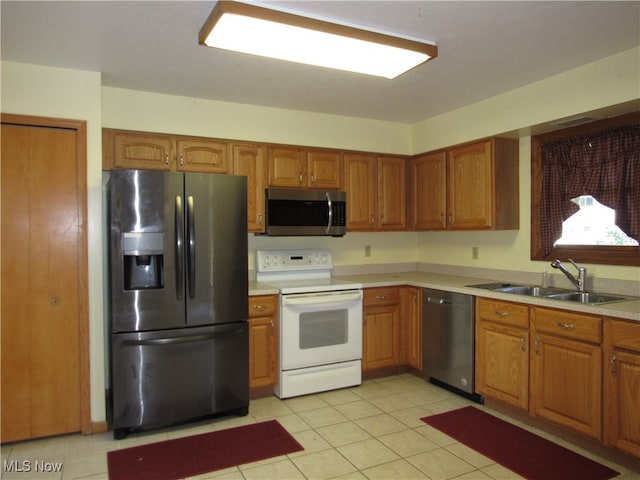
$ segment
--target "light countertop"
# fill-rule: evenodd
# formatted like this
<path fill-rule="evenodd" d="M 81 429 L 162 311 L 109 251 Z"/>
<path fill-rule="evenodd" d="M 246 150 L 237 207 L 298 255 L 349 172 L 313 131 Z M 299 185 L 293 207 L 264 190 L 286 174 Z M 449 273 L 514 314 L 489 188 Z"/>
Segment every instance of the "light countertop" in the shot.
<path fill-rule="evenodd" d="M 574 302 L 545 299 L 545 298 L 505 293 L 471 287 L 467 285 L 487 283 L 496 283 L 496 280 L 423 272 L 400 272 L 398 273 L 387 273 L 339 276 L 338 278 L 362 284 L 364 288 L 395 286 L 407 285 L 422 288 L 429 288 L 454 292 L 495 299 L 568 310 L 572 311 L 618 318 L 636 321 L 640 321 L 640 298 L 626 301 L 598 305 L 582 304 Z M 249 285 L 249 295 L 265 295 L 278 294 L 278 289 L 268 284 L 251 281 Z"/>

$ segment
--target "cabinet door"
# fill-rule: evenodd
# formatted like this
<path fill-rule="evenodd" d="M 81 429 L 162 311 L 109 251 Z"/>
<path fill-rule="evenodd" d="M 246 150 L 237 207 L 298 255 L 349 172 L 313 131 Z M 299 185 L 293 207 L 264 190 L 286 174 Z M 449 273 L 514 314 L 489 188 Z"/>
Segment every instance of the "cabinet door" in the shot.
<path fill-rule="evenodd" d="M 605 372 L 606 393 L 605 397 L 607 408 L 604 416 L 606 432 L 605 439 L 608 444 L 639 457 L 640 456 L 640 354 L 614 349 L 611 356 L 607 359 L 609 363 L 608 368 Z"/>
<path fill-rule="evenodd" d="M 263 232 L 265 227 L 264 222 L 265 196 L 264 190 L 266 181 L 264 151 L 263 146 L 247 144 L 247 145 L 238 144 L 232 146 L 233 172 L 236 175 L 243 175 L 247 177 L 247 208 L 248 232 Z"/>
<path fill-rule="evenodd" d="M 307 180 L 307 163 L 303 150 L 298 148 L 276 147 L 270 147 L 268 150 L 268 182 L 269 186 L 282 187 L 301 187 L 306 186 Z"/>
<path fill-rule="evenodd" d="M 113 155 L 112 164 L 114 168 L 135 169 L 166 170 L 170 170 L 174 167 L 173 150 L 173 141 L 170 137 L 137 134 L 121 133 L 113 133 Z"/>
<path fill-rule="evenodd" d="M 377 176 L 376 159 L 373 155 L 353 154 L 344 154 L 345 188 L 347 195 L 347 229 L 351 231 L 370 231 L 375 229 Z"/>
<path fill-rule="evenodd" d="M 398 305 L 385 305 L 387 306 L 366 307 L 364 317 L 363 340 L 363 359 L 362 366 L 363 370 L 368 370 L 377 368 L 397 365 L 399 362 L 399 309 Z"/>
<path fill-rule="evenodd" d="M 403 362 L 419 370 L 422 370 L 422 316 L 421 304 L 422 300 L 421 289 L 414 287 L 405 287 L 401 289 L 401 324 L 402 328 L 401 338 L 404 343 L 403 348 Z"/>
<path fill-rule="evenodd" d="M 191 172 L 211 173 L 228 174 L 231 170 L 231 163 L 229 159 L 228 146 L 225 142 L 214 141 L 210 141 L 202 139 L 182 139 L 176 141 L 177 149 L 177 167 L 178 171 Z"/>
<path fill-rule="evenodd" d="M 402 158 L 386 157 L 380 157 L 378 161 L 378 228 L 381 230 L 404 230 L 406 226 L 406 160 Z"/>
<path fill-rule="evenodd" d="M 531 370 L 531 413 L 538 416 L 598 439 L 601 439 L 601 406 L 602 384 L 601 380 L 602 352 L 599 346 L 535 332 L 532 339 Z"/>
<path fill-rule="evenodd" d="M 249 381 L 251 388 L 274 386 L 277 380 L 277 325 L 276 321 L 277 315 L 277 296 L 267 295 L 269 296 L 250 296 L 248 305 L 249 313 Z"/>
<path fill-rule="evenodd" d="M 449 228 L 456 229 L 487 229 L 493 226 L 493 169 L 492 144 L 490 140 L 480 143 L 462 146 L 449 151 L 447 166 L 447 223 Z"/>
<path fill-rule="evenodd" d="M 333 189 L 338 189 L 342 188 L 342 157 L 340 152 L 316 150 L 312 150 L 307 153 L 308 165 L 308 186 L 312 188 Z"/>
<path fill-rule="evenodd" d="M 249 319 L 249 380 L 251 388 L 274 385 L 276 381 L 276 368 L 275 327 L 273 317 L 258 317 Z"/>
<path fill-rule="evenodd" d="M 529 390 L 529 375 L 528 330 L 517 328 L 477 319 L 476 328 L 476 387 L 477 391 L 525 410 L 528 410 Z"/>
<path fill-rule="evenodd" d="M 409 213 L 408 223 L 410 228 L 420 230 L 440 230 L 446 228 L 446 154 L 444 151 L 425 155 L 412 159 L 410 163 L 410 170 L 408 174 Z"/>

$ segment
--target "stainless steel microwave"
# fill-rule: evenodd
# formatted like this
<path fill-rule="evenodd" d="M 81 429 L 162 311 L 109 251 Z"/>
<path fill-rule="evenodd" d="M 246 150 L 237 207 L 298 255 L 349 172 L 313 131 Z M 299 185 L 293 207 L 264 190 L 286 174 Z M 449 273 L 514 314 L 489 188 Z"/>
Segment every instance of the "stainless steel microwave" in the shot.
<path fill-rule="evenodd" d="M 344 191 L 334 190 L 298 189 L 278 188 L 266 188 L 265 193 L 266 235 L 275 236 L 343 236 L 346 232 L 346 195 Z"/>

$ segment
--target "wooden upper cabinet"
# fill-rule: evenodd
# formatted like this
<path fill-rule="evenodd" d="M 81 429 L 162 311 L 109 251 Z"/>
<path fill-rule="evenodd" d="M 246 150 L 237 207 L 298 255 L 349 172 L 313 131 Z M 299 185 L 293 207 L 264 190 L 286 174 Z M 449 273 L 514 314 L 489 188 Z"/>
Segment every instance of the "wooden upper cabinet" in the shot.
<path fill-rule="evenodd" d="M 170 137 L 148 134 L 103 132 L 104 163 L 110 162 L 109 168 L 171 170 L 176 167 L 173 151 L 173 142 Z"/>
<path fill-rule="evenodd" d="M 276 187 L 337 189 L 342 188 L 342 157 L 341 152 L 337 151 L 314 149 L 308 150 L 292 147 L 268 147 L 268 185 Z"/>
<path fill-rule="evenodd" d="M 439 229 L 446 229 L 446 151 L 422 155 L 411 159 L 409 166 L 407 187 L 408 203 L 408 226 L 412 229 L 420 230 Z"/>
<path fill-rule="evenodd" d="M 186 137 L 140 132 L 134 132 L 103 129 L 103 170 L 115 168 L 176 171 L 229 174 L 232 169 L 229 153 L 229 147 L 227 142 L 197 137 Z"/>
<path fill-rule="evenodd" d="M 486 140 L 414 157 L 410 163 L 409 194 L 409 227 L 419 230 L 437 230 L 441 229 L 464 230 L 482 230 L 515 229 L 519 228 L 519 192 L 518 139 L 493 138 Z"/>
<path fill-rule="evenodd" d="M 350 153 L 344 153 L 344 168 L 345 188 L 347 195 L 347 229 L 351 231 L 368 231 L 375 230 L 377 205 L 377 158 L 373 155 Z"/>
<path fill-rule="evenodd" d="M 353 231 L 396 230 L 404 230 L 406 226 L 406 170 L 405 159 L 400 157 L 378 157 L 374 155 L 351 153 L 344 154 L 345 189 L 347 193 L 347 229 Z"/>
<path fill-rule="evenodd" d="M 269 147 L 267 153 L 268 185 L 276 187 L 301 187 L 305 185 L 307 174 L 307 164 L 305 155 L 303 150 L 299 148 L 287 147 Z"/>
<path fill-rule="evenodd" d="M 266 169 L 264 151 L 263 145 L 255 144 L 234 144 L 231 148 L 233 164 L 233 174 L 238 175 L 242 175 L 247 177 L 247 207 L 248 229 L 251 232 L 263 232 L 265 228 L 264 220 L 265 202 Z"/>
<path fill-rule="evenodd" d="M 485 229 L 491 227 L 493 220 L 493 181 L 492 177 L 493 165 L 491 141 L 468 145 L 453 149 L 448 152 L 447 193 L 447 223 L 449 228 L 460 229 Z"/>
<path fill-rule="evenodd" d="M 311 150 L 307 152 L 308 168 L 308 186 L 312 188 L 338 189 L 342 188 L 342 177 L 343 173 L 342 164 L 342 156 L 341 152 L 328 150 Z"/>
<path fill-rule="evenodd" d="M 195 139 L 190 139 L 182 140 L 180 139 L 176 141 L 177 149 L 177 170 L 181 171 L 190 172 L 219 173 L 226 174 L 231 172 L 231 163 L 229 159 L 228 147 L 228 143 L 213 140 Z"/>
<path fill-rule="evenodd" d="M 405 159 L 396 157 L 380 157 L 378 160 L 378 230 L 403 230 L 406 226 L 406 172 Z"/>

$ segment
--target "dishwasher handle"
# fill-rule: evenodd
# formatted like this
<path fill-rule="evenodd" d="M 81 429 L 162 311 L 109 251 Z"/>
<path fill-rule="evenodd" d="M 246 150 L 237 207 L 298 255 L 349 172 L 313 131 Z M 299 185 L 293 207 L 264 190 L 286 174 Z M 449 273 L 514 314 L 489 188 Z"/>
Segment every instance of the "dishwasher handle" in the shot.
<path fill-rule="evenodd" d="M 427 298 L 427 302 L 430 303 L 444 305 L 452 305 L 454 302 L 451 300 L 434 297 L 428 296 Z"/>

